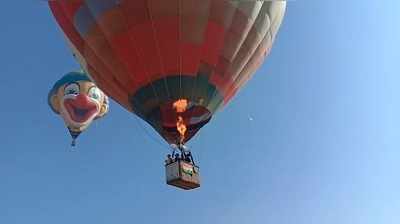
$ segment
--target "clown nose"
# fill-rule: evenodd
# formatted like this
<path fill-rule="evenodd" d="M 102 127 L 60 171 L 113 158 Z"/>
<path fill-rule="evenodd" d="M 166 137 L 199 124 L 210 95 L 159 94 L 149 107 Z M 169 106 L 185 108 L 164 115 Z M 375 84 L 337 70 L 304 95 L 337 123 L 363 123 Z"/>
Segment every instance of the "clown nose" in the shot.
<path fill-rule="evenodd" d="M 90 101 L 89 97 L 83 94 L 79 94 L 75 99 L 74 102 L 76 105 L 77 106 L 81 108 L 88 107 L 88 106 L 92 106 L 94 104 Z"/>

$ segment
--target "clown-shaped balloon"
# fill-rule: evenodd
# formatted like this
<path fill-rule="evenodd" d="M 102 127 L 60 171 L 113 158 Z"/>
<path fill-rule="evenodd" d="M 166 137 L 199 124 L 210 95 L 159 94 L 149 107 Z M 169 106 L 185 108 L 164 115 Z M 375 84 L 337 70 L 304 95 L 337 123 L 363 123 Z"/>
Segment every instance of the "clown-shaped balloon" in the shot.
<path fill-rule="evenodd" d="M 87 74 L 80 72 L 71 72 L 64 76 L 54 84 L 48 95 L 48 102 L 51 109 L 62 117 L 70 133 L 73 140 L 71 146 L 75 146 L 76 138 L 91 124 L 93 120 L 100 118 L 107 114 L 109 107 L 108 97 L 91 81 Z"/>

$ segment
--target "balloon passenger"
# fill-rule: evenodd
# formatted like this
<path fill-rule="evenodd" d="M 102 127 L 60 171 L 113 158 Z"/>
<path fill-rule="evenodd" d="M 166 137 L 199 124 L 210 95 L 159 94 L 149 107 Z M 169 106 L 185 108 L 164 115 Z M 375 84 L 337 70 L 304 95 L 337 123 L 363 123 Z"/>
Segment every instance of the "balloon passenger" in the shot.
<path fill-rule="evenodd" d="M 175 160 L 173 161 L 177 162 L 180 161 L 180 157 L 179 153 L 176 153 L 175 156 Z"/>
<path fill-rule="evenodd" d="M 170 154 L 169 155 L 168 153 L 167 158 L 165 161 L 165 165 L 169 165 L 169 164 L 173 163 L 173 160 Z"/>
<path fill-rule="evenodd" d="M 195 165 L 195 164 L 191 151 L 188 151 L 186 155 L 186 158 L 188 162 L 194 165 Z"/>
<path fill-rule="evenodd" d="M 48 102 L 51 109 L 57 114 L 61 116 L 71 135 L 72 139 L 72 146 L 74 146 L 77 138 L 92 122 L 94 120 L 102 117 L 107 114 L 109 107 L 108 97 L 93 83 L 85 73 L 81 72 L 71 72 L 64 76 L 54 84 L 48 95 Z"/>

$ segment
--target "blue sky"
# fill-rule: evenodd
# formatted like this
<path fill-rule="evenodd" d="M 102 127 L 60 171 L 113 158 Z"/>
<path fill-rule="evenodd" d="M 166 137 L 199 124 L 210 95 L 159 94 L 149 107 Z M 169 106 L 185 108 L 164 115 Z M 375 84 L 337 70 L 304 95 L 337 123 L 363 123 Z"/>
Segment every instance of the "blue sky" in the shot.
<path fill-rule="evenodd" d="M 168 149 L 152 139 L 159 138 L 151 129 L 113 102 L 109 116 L 95 124 L 80 138 L 78 152 L 71 152 L 69 146 L 70 139 L 60 119 L 52 114 L 46 103 L 47 92 L 55 80 L 63 74 L 77 67 L 44 2 L 34 0 L 22 1 L 6 1 L 2 3 L 0 42 L 0 89 L 2 104 L 0 112 L 1 133 L 0 160 L 0 223 L 9 224 L 39 223 L 44 224 L 97 223 L 175 223 L 179 220 L 189 221 L 194 224 L 212 223 L 231 224 L 253 223 L 296 224 L 399 224 L 400 198 L 400 118 L 399 86 L 400 80 L 400 55 L 399 2 L 390 0 L 372 1 L 346 1 L 298 0 L 289 2 L 287 14 L 270 57 L 256 75 L 229 105 L 213 119 L 190 144 L 201 166 L 203 185 L 199 190 L 184 192 L 165 186 L 162 162 Z"/>

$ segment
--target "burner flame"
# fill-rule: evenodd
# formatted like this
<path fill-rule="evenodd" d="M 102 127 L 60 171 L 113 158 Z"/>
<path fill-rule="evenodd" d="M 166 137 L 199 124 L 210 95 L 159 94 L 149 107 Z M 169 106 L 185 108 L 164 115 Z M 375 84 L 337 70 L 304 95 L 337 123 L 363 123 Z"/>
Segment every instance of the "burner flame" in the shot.
<path fill-rule="evenodd" d="M 178 116 L 178 120 L 176 124 L 177 126 L 177 130 L 180 134 L 180 143 L 183 143 L 185 138 L 185 134 L 187 130 L 187 128 L 182 117 L 180 116 Z"/>
<path fill-rule="evenodd" d="M 176 111 L 178 113 L 182 113 L 186 111 L 188 105 L 188 101 L 185 99 L 180 99 L 175 102 L 174 101 L 173 107 Z"/>
<path fill-rule="evenodd" d="M 185 135 L 187 130 L 187 127 L 182 116 L 178 115 L 176 126 L 176 128 L 180 135 L 180 141 L 179 143 L 183 144 L 185 139 Z M 188 101 L 185 99 L 180 99 L 173 103 L 173 107 L 176 111 L 178 113 L 182 113 L 186 111 L 188 105 Z"/>

